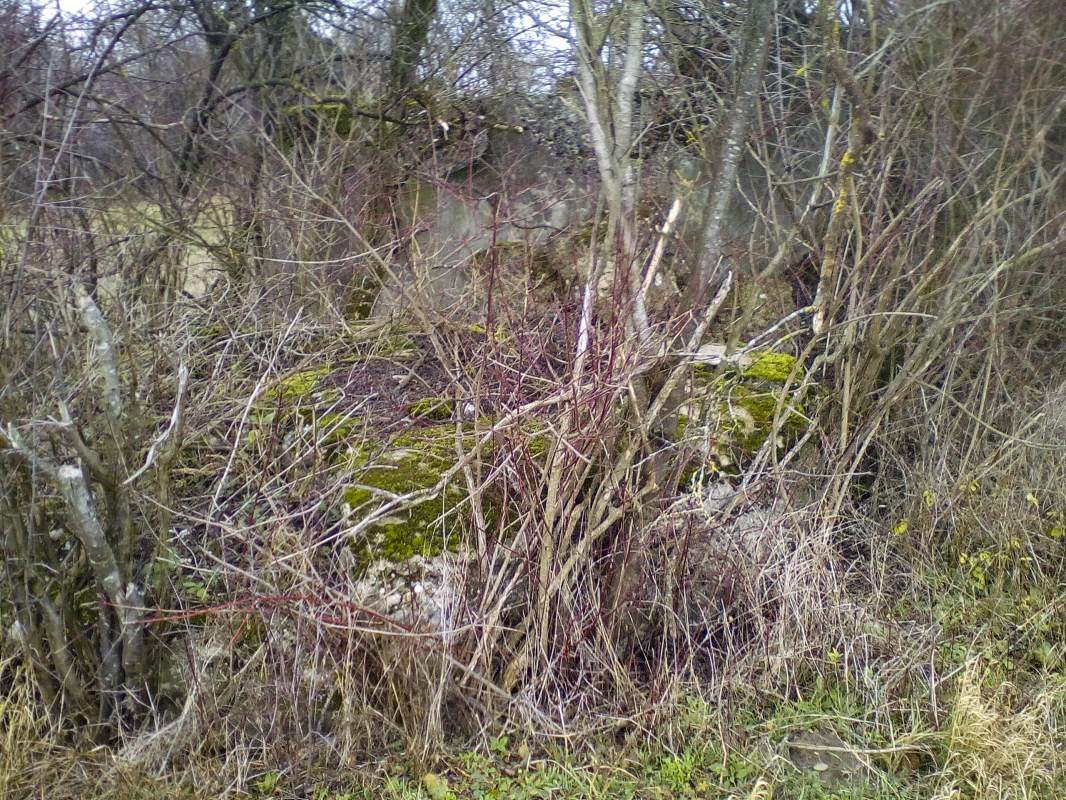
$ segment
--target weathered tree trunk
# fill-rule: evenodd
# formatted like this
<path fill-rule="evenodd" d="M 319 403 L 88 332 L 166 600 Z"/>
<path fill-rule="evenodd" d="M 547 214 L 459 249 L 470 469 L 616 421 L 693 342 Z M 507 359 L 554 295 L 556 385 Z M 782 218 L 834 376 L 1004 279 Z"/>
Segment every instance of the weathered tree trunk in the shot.
<path fill-rule="evenodd" d="M 118 716 L 128 719 L 148 711 L 149 662 L 144 633 L 146 566 L 142 554 L 154 550 L 152 538 L 157 531 L 147 525 L 142 536 L 136 535 L 130 509 L 129 486 L 151 466 L 167 472 L 180 446 L 186 372 L 180 371 L 177 405 L 169 427 L 151 446 L 145 465 L 130 477 L 126 469 L 141 457 L 143 432 L 139 414 L 124 385 L 111 329 L 92 296 L 76 283 L 73 304 L 92 343 L 93 360 L 87 372 L 99 396 L 82 405 L 101 409 L 89 423 L 74 418 L 64 401 L 59 401 L 59 423 L 50 426 L 58 432 L 50 442 L 30 439 L 10 421 L 0 419 L 0 443 L 15 466 L 0 508 L 3 552 L 9 585 L 24 587 L 13 596 L 24 653 L 40 678 L 46 701 L 66 703 L 93 717 L 92 698 L 103 721 Z M 94 585 L 97 600 L 96 653 L 70 635 L 83 626 L 84 602 L 72 597 L 88 582 Z M 39 518 L 35 509 L 36 475 L 53 484 L 62 500 L 63 514 L 52 512 Z M 64 557 L 64 546 L 51 543 L 64 529 L 71 534 L 84 559 Z M 41 521 L 59 526 L 48 532 L 36 530 Z M 84 438 L 82 431 L 88 428 L 98 431 L 95 441 Z"/>
<path fill-rule="evenodd" d="M 714 178 L 708 193 L 700 249 L 693 274 L 688 285 L 686 307 L 694 308 L 711 296 L 720 284 L 724 275 L 732 269 L 725 252 L 726 231 L 724 225 L 729 204 L 734 195 L 738 167 L 744 152 L 752 114 L 757 106 L 771 31 L 772 12 L 776 0 L 752 0 L 749 7 L 731 101 L 713 133 L 703 143 L 704 156 Z"/>
<path fill-rule="evenodd" d="M 414 87 L 418 61 L 427 41 L 429 30 L 438 10 L 438 0 L 404 0 L 395 28 L 389 67 L 389 88 L 392 98 L 397 99 L 409 93 Z"/>

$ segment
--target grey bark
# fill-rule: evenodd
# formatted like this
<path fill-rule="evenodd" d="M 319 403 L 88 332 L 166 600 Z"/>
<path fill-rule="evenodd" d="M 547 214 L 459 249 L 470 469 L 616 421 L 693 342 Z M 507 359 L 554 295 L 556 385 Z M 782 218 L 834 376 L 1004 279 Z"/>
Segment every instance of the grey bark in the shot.
<path fill-rule="evenodd" d="M 709 191 L 702 236 L 702 246 L 688 292 L 689 306 L 693 307 L 720 283 L 720 276 L 730 268 L 726 263 L 724 222 L 728 206 L 733 194 L 738 168 L 745 146 L 752 114 L 759 101 L 759 94 L 771 31 L 772 12 L 776 0 L 752 0 L 749 7 L 732 101 L 717 129 L 720 140 L 705 143 L 705 151 L 715 170 L 715 179 Z"/>
<path fill-rule="evenodd" d="M 633 268 L 636 245 L 635 222 L 636 193 L 635 174 L 631 159 L 634 142 L 633 130 L 636 113 L 634 99 L 640 74 L 643 48 L 645 4 L 642 0 L 628 0 L 621 9 L 626 24 L 625 55 L 621 71 L 614 87 L 600 54 L 606 42 L 607 30 L 596 18 L 592 8 L 585 0 L 572 0 L 571 13 L 577 33 L 575 44 L 578 84 L 601 179 L 608 212 L 605 240 L 607 270 L 621 266 L 628 271 L 629 295 L 635 305 L 630 324 L 633 333 L 643 339 L 649 326 L 640 290 L 641 276 Z M 587 278 L 578 351 L 580 359 L 587 343 L 587 329 L 601 271 L 592 265 Z M 621 232 L 621 253 L 614 252 L 615 238 Z"/>
<path fill-rule="evenodd" d="M 396 26 L 392 48 L 390 67 L 389 86 L 393 98 L 397 98 L 407 93 L 414 87 L 417 64 L 428 37 L 429 30 L 438 8 L 438 0 L 404 0 Z"/>

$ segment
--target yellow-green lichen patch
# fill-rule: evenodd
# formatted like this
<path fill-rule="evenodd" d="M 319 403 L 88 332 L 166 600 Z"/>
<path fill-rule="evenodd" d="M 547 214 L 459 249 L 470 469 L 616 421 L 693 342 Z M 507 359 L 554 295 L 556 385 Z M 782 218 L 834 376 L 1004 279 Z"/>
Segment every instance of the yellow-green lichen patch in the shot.
<path fill-rule="evenodd" d="M 738 364 L 725 364 L 719 373 L 707 365 L 698 365 L 694 373 L 695 392 L 689 407 L 693 416 L 686 417 L 681 428 L 689 438 L 696 436 L 714 444 L 707 457 L 723 466 L 741 465 L 745 457 L 755 453 L 765 443 L 777 424 L 776 437 L 781 446 L 799 437 L 808 423 L 802 404 L 794 406 L 797 379 L 803 377 L 799 370 L 794 376 L 795 358 L 788 354 L 764 351 Z M 791 375 L 793 380 L 792 389 L 785 390 Z"/>
<path fill-rule="evenodd" d="M 433 420 L 446 420 L 452 417 L 454 410 L 454 402 L 447 398 L 426 398 L 409 404 L 407 408 L 408 413 L 413 416 Z"/>
<path fill-rule="evenodd" d="M 295 373 L 279 381 L 277 385 L 265 393 L 264 399 L 271 401 L 282 400 L 286 406 L 303 406 L 311 403 L 326 402 L 336 399 L 336 390 L 320 388 L 332 370 L 331 366 L 326 365 Z"/>
<path fill-rule="evenodd" d="M 332 412 L 328 412 L 318 415 L 312 415 L 309 426 L 315 435 L 315 440 L 320 446 L 329 447 L 351 440 L 362 434 L 366 426 L 366 420 L 354 418 L 347 414 Z"/>
<path fill-rule="evenodd" d="M 347 460 L 353 474 L 353 482 L 344 492 L 345 504 L 355 522 L 388 502 L 412 493 L 434 488 L 457 462 L 456 425 L 439 425 L 413 431 L 397 437 L 387 444 L 363 444 L 350 450 Z M 455 481 L 430 497 L 402 504 L 395 510 L 360 532 L 357 540 L 350 542 L 362 567 L 381 559 L 403 561 L 415 555 L 430 557 L 457 546 L 464 519 L 467 495 L 461 476 L 457 475 Z M 475 442 L 474 434 L 465 429 L 459 433 L 463 450 L 473 449 Z"/>
<path fill-rule="evenodd" d="M 789 354 L 770 351 L 763 351 L 754 355 L 750 364 L 742 370 L 742 377 L 746 379 L 762 380 L 774 383 L 783 384 L 787 382 L 795 366 L 796 361 L 795 357 Z"/>

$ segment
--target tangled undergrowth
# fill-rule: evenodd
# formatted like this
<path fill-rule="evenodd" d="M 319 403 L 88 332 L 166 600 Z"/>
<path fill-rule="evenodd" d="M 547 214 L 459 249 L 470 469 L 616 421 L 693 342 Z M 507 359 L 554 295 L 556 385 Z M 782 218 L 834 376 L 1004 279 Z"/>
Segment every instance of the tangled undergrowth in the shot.
<path fill-rule="evenodd" d="M 944 414 L 935 445 L 922 445 L 901 477 L 887 467 L 854 493 L 847 524 L 826 526 L 809 467 L 692 485 L 648 529 L 629 604 L 611 648 L 625 670 L 624 692 L 596 662 L 560 652 L 548 684 L 528 684 L 507 696 L 470 670 L 469 608 L 473 563 L 461 548 L 450 556 L 451 575 L 435 575 L 441 620 L 458 623 L 445 637 L 410 610 L 395 614 L 359 601 L 359 573 L 344 506 L 343 441 L 374 441 L 363 425 L 339 440 L 329 426 L 315 427 L 307 407 L 318 404 L 348 420 L 368 397 L 346 377 L 367 375 L 364 359 L 383 361 L 385 374 L 400 375 L 405 362 L 383 348 L 394 333 L 337 337 L 325 349 L 320 325 L 299 334 L 314 343 L 320 383 L 331 391 L 272 407 L 263 417 L 242 414 L 261 379 L 260 353 L 309 348 L 248 340 L 226 363 L 226 384 L 205 373 L 193 390 L 215 398 L 189 417 L 190 447 L 175 475 L 192 520 L 207 518 L 216 496 L 230 523 L 179 529 L 157 562 L 176 604 L 150 621 L 152 630 L 171 659 L 158 696 L 159 730 L 131 731 L 116 747 L 88 751 L 77 733 L 34 709 L 34 676 L 12 658 L 4 662 L 3 786 L 8 796 L 72 796 L 217 797 L 236 791 L 259 797 L 878 797 L 1054 797 L 1061 789 L 1065 695 L 1062 597 L 1062 397 L 1051 393 L 1034 409 L 1006 409 L 998 426 L 1017 431 L 1010 448 L 994 437 L 947 474 L 941 471 L 957 440 Z M 439 430 L 440 421 L 419 422 L 399 396 L 390 400 L 396 430 Z M 506 453 L 545 434 L 528 421 L 508 433 Z M 499 516 L 498 528 L 520 536 L 522 516 Z M 459 525 L 473 526 L 479 510 L 465 499 Z M 478 469 L 507 469 L 488 447 Z M 300 374 L 305 361 L 276 366 L 278 374 Z M 460 435 L 456 460 L 472 445 Z M 231 474 L 220 494 L 217 475 Z M 953 418 L 962 432 L 969 415 Z M 427 593 L 432 577 L 418 574 Z"/>
<path fill-rule="evenodd" d="M 117 196 L 97 173 L 51 181 L 81 113 L 74 109 L 49 167 L 51 109 L 4 144 L 34 147 L 33 193 L 16 169 L 0 234 L 0 286 L 7 292 L 0 364 L 0 796 L 19 798 L 724 798 L 1021 799 L 1066 797 L 1066 319 L 1062 18 L 1054 2 L 950 3 L 850 5 L 847 37 L 832 3 L 777 18 L 761 3 L 721 11 L 738 66 L 729 98 L 692 54 L 658 65 L 680 83 L 639 94 L 657 135 L 700 164 L 700 186 L 647 155 L 648 185 L 625 184 L 635 167 L 628 95 L 590 89 L 628 85 L 624 65 L 595 61 L 610 50 L 640 73 L 643 4 L 619 4 L 630 24 L 603 24 L 611 47 L 591 46 L 596 24 L 575 25 L 575 68 L 599 176 L 602 208 L 535 244 L 494 240 L 517 223 L 502 196 L 476 188 L 507 125 L 470 137 L 468 170 L 451 164 L 476 104 L 451 124 L 432 96 L 411 93 L 372 112 L 316 99 L 309 109 L 345 109 L 344 123 L 282 136 L 211 94 L 232 77 L 223 60 L 187 123 L 147 122 L 154 166 Z M 446 179 L 462 172 L 492 236 L 458 267 L 399 209 L 407 168 L 410 188 L 462 196 Z M 129 200 L 170 170 L 171 185 L 148 203 Z M 105 28 L 125 37 L 121 13 L 90 37 L 93 48 Z M 203 166 L 241 165 L 229 181 Z M 682 207 L 703 226 L 686 232 Z M 100 121 L 126 105 L 100 104 Z M 254 85 L 290 88 L 292 76 Z"/>

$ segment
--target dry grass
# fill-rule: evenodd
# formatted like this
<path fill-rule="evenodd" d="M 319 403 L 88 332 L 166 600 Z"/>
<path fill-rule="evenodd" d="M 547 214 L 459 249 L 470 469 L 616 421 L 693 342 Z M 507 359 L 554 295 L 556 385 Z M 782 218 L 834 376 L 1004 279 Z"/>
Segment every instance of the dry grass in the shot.
<path fill-rule="evenodd" d="M 0 680 L 4 690 L 0 698 L 0 796 L 7 797 L 26 791 L 33 783 L 33 764 L 49 757 L 49 741 L 53 735 L 48 721 L 40 715 L 35 702 L 33 681 L 26 668 L 13 658 L 9 657 L 0 661 Z"/>
<path fill-rule="evenodd" d="M 761 342 L 802 362 L 774 412 L 780 424 L 790 403 L 811 421 L 784 446 L 733 447 L 734 464 L 706 454 L 738 434 L 725 423 L 670 425 L 701 385 L 677 336 L 690 321 L 664 313 L 643 345 L 628 336 L 623 289 L 578 358 L 574 297 L 549 297 L 529 284 L 493 298 L 491 276 L 473 288 L 468 309 L 495 308 L 484 328 L 415 307 L 404 326 L 348 320 L 328 291 L 301 297 L 282 277 L 220 278 L 208 298 L 105 300 L 150 431 L 170 418 L 174 362 L 190 367 L 186 441 L 166 480 L 136 484 L 129 506 L 152 566 L 150 634 L 158 658 L 141 719 L 109 717 L 108 734 L 93 740 L 45 695 L 64 653 L 34 677 L 15 655 L 8 596 L 0 598 L 6 659 L 0 662 L 0 796 L 135 796 L 460 797 L 491 789 L 497 796 L 710 797 L 1051 798 L 1064 794 L 1066 455 L 1062 163 L 1061 55 L 1055 30 L 997 10 L 994 25 L 947 25 L 938 5 L 909 13 L 896 58 L 859 87 L 880 103 L 883 131 L 864 146 L 865 168 L 840 174 L 828 219 L 807 220 L 828 245 L 803 245 L 833 279 L 823 334 L 789 316 Z M 429 397 L 454 410 L 454 451 L 437 484 L 376 497 L 361 518 L 343 512 L 355 448 L 383 451 L 387 437 L 428 428 L 409 406 Z M 426 561 L 437 572 L 368 588 L 359 527 L 444 500 L 451 485 L 459 488 L 452 550 Z M 30 359 L 62 351 L 64 363 L 18 373 L 1 391 L 0 410 L 50 436 L 55 399 L 92 386 L 78 329 L 38 331 L 27 324 L 13 335 Z M 789 762 L 790 741 L 825 730 L 863 764 L 872 786 L 825 786 Z M 30 473 L 2 499 L 4 514 L 22 514 L 23 492 L 50 515 L 58 500 Z M 66 309 L 44 262 L 27 271 L 27 283 Z M 88 686 L 98 656 L 71 634 Z M 50 551 L 53 571 L 77 566 L 73 547 Z M 436 613 L 393 612 L 417 591 Z M 84 580 L 68 612 L 96 601 Z M 801 238 L 791 230 L 771 244 L 789 253 Z M 650 228 L 638 237 L 650 257 L 657 234 Z M 1034 2 L 1009 4 L 1016 14 L 1042 11 Z M 76 450 L 57 435 L 47 443 L 68 455 Z M 327 206 L 307 188 L 306 207 Z M 740 381 L 724 367 L 714 381 Z"/>
<path fill-rule="evenodd" d="M 944 770 L 946 781 L 936 797 L 955 797 L 960 789 L 969 796 L 981 798 L 1050 798 L 1061 785 L 1063 763 L 1061 754 L 1063 746 L 1062 713 L 1066 699 L 1066 684 L 1061 676 L 1051 676 L 1045 685 L 1037 687 L 1027 696 L 1009 683 L 989 687 L 986 673 L 978 663 L 970 662 L 959 679 L 947 734 Z"/>

